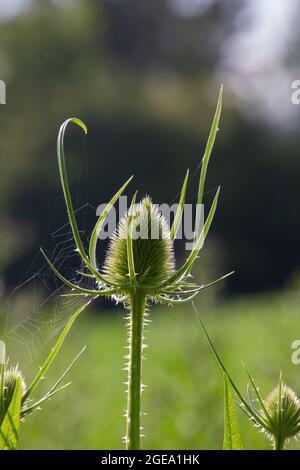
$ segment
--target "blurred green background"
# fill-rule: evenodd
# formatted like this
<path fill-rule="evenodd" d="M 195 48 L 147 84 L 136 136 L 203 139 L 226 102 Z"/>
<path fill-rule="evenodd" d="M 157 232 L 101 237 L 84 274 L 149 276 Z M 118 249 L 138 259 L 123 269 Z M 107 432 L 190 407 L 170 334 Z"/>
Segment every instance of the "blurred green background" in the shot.
<path fill-rule="evenodd" d="M 151 346 L 146 350 L 143 375 L 143 382 L 147 387 L 143 393 L 143 410 L 146 414 L 142 419 L 145 436 L 142 440 L 142 447 L 146 449 L 221 449 L 223 440 L 223 378 L 190 306 L 184 310 L 179 308 L 165 309 L 158 307 L 152 313 L 152 323 L 146 336 L 146 343 Z M 43 410 L 31 416 L 24 422 L 21 437 L 21 449 L 122 449 L 121 439 L 125 434 L 125 419 L 122 415 L 126 405 L 125 387 L 126 373 L 121 370 L 124 366 L 126 334 L 123 317 L 124 313 L 121 309 L 117 315 L 107 314 L 99 321 L 96 315 L 83 314 L 72 331 L 62 353 L 45 380 L 44 392 L 52 384 L 84 343 L 88 347 L 71 373 L 72 386 L 54 398 Z M 291 346 L 299 325 L 299 295 L 250 297 L 229 301 L 225 304 L 208 308 L 202 318 L 217 348 L 241 391 L 246 396 L 247 377 L 241 363 L 242 359 L 252 374 L 264 398 L 274 388 L 281 368 L 285 377 L 295 390 L 300 391 L 300 380 L 297 367 L 290 362 Z M 247 449 L 271 449 L 267 439 L 253 427 L 241 411 L 237 410 L 242 435 Z M 29 377 L 41 362 L 40 356 L 33 364 L 21 361 L 24 370 Z M 293 441 L 290 448 L 299 448 L 299 444 Z"/>
<path fill-rule="evenodd" d="M 86 242 L 95 220 L 95 207 L 108 200 L 131 174 L 136 175 L 128 193 L 150 194 L 157 203 L 175 203 L 187 166 L 194 172 L 201 160 L 211 123 L 220 83 L 225 87 L 224 105 L 219 132 L 208 174 L 204 203 L 209 204 L 219 183 L 222 191 L 217 214 L 196 273 L 197 278 L 206 281 L 233 269 L 237 273 L 217 289 L 205 291 L 197 302 L 212 335 L 243 388 L 247 383 L 239 362 L 243 359 L 267 393 L 275 383 L 281 367 L 289 383 L 300 393 L 297 367 L 291 364 L 291 344 L 298 336 L 298 292 L 300 282 L 299 219 L 299 107 L 291 102 L 292 82 L 300 78 L 298 54 L 300 5 L 297 1 L 189 0 L 0 0 L 0 79 L 6 82 L 7 104 L 0 106 L 0 267 L 1 335 L 5 336 L 18 324 L 17 334 L 8 335 L 10 354 L 29 374 L 52 343 L 35 339 L 35 314 L 42 322 L 57 307 L 55 291 L 59 286 L 40 258 L 39 249 L 41 245 L 63 265 L 66 275 L 73 276 L 76 262 L 68 231 L 65 207 L 59 185 L 56 160 L 56 138 L 59 125 L 66 118 L 75 115 L 87 123 L 90 132 L 84 141 L 78 129 L 69 130 L 66 144 L 70 180 L 83 238 Z M 144 381 L 149 387 L 145 393 L 145 448 L 220 448 L 222 439 L 222 378 L 193 316 L 191 305 L 184 309 L 155 309 L 148 337 L 149 349 Z M 122 415 L 125 403 L 121 369 L 125 334 L 121 309 L 111 310 L 110 302 L 98 302 L 77 324 L 56 367 L 60 367 L 86 343 L 88 349 L 72 373 L 73 387 L 52 402 L 49 409 L 33 416 L 23 425 L 22 448 L 119 448 L 124 426 Z M 251 448 L 265 446 L 265 440 L 241 417 L 244 438 Z M 188 202 L 195 202 L 198 181 L 196 176 L 189 187 Z M 177 243 L 178 260 L 186 256 L 182 244 Z M 72 310 L 72 306 L 62 308 L 65 319 Z M 105 243 L 98 257 L 103 259 Z"/>

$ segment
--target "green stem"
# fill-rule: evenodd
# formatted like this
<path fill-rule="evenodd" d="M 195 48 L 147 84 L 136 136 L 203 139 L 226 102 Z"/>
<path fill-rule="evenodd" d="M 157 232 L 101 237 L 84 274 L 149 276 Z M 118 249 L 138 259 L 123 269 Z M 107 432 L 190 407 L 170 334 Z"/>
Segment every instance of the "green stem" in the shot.
<path fill-rule="evenodd" d="M 275 438 L 274 443 L 274 450 L 282 450 L 284 449 L 284 445 L 285 439 L 281 436 L 279 434 L 279 436 Z"/>
<path fill-rule="evenodd" d="M 127 450 L 139 450 L 140 444 L 140 427 L 141 405 L 141 394 L 142 362 L 143 329 L 143 325 L 145 304 L 145 296 L 142 292 L 134 291 L 131 296 L 131 312 L 130 321 L 129 344 L 129 364 L 128 387 L 127 423 L 127 439 L 126 437 Z"/>

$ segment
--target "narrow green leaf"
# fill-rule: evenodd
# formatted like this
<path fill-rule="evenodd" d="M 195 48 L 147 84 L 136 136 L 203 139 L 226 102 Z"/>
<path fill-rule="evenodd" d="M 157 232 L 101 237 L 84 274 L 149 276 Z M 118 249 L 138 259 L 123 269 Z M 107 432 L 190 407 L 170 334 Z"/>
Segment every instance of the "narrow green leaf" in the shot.
<path fill-rule="evenodd" d="M 17 447 L 20 422 L 21 401 L 22 387 L 21 377 L 18 377 L 12 398 L 8 409 L 1 426 L 0 433 L 0 450 L 15 450 Z"/>
<path fill-rule="evenodd" d="M 196 294 L 203 290 L 204 290 L 220 282 L 230 276 L 235 272 L 233 271 L 229 273 L 228 273 L 213 281 L 206 284 L 203 284 L 199 286 L 193 288 L 183 289 L 182 288 L 176 289 L 176 286 L 174 289 L 170 288 L 171 289 L 167 288 L 163 292 L 167 294 L 176 295 L 187 294 L 192 293 L 196 293 Z"/>
<path fill-rule="evenodd" d="M 178 207 L 172 226 L 170 233 L 170 236 L 171 240 L 175 240 L 177 232 L 179 228 L 182 216 L 185 200 L 187 186 L 189 174 L 189 170 L 187 170 L 187 171 L 182 188 L 181 193 L 180 199 Z"/>
<path fill-rule="evenodd" d="M 132 221 L 133 223 L 134 216 L 132 213 L 134 209 L 136 198 L 137 193 L 135 193 L 132 200 L 129 210 L 129 219 L 128 228 L 126 236 L 127 257 L 128 263 L 129 278 L 130 278 L 132 284 L 135 284 L 135 275 L 136 277 L 134 261 L 133 248 L 132 226 Z"/>
<path fill-rule="evenodd" d="M 55 345 L 46 359 L 44 363 L 28 388 L 26 392 L 23 397 L 22 402 L 24 403 L 29 397 L 33 391 L 42 379 L 44 375 L 54 360 L 62 346 L 63 343 L 68 333 L 79 314 L 85 309 L 89 302 L 79 308 L 72 316 L 66 325 L 58 339 Z"/>
<path fill-rule="evenodd" d="M 179 299 L 174 299 L 166 297 L 163 295 L 159 295 L 155 297 L 158 301 L 166 303 L 170 305 L 175 305 L 180 304 L 191 301 L 198 293 L 199 292 L 197 292 L 192 294 L 188 297 Z"/>
<path fill-rule="evenodd" d="M 70 122 L 77 124 L 80 128 L 81 127 L 85 134 L 87 134 L 87 129 L 84 123 L 80 119 L 76 118 L 68 118 L 61 126 L 58 134 L 57 143 L 57 152 L 58 164 L 61 182 L 70 223 L 75 242 L 78 250 L 81 255 L 85 256 L 84 248 L 83 247 L 78 228 L 74 212 L 70 190 L 69 185 L 66 168 L 65 156 L 64 151 L 64 137 L 66 128 Z"/>
<path fill-rule="evenodd" d="M 231 385 L 229 381 L 228 377 L 226 373 L 224 373 L 224 437 L 223 450 L 244 450 L 244 446 L 239 430 L 233 398 L 232 393 Z"/>
<path fill-rule="evenodd" d="M 0 340 L 0 422 L 1 424 L 3 418 L 4 412 L 4 376 L 6 364 L 6 347 L 4 342 Z"/>
<path fill-rule="evenodd" d="M 85 346 L 75 357 L 73 360 L 58 380 L 44 396 L 36 402 L 30 406 L 24 409 L 22 409 L 21 413 L 21 417 L 23 418 L 37 409 L 46 401 L 54 396 L 57 392 L 62 390 L 64 389 L 72 383 L 70 382 L 60 387 L 59 387 L 61 383 L 66 376 L 72 368 L 80 356 L 84 351 L 86 348 Z"/>
<path fill-rule="evenodd" d="M 241 401 L 244 408 L 243 411 L 247 411 L 263 428 L 266 428 L 266 424 L 261 415 L 255 412 L 247 402 L 235 384 L 223 362 L 214 345 L 211 339 L 197 310 L 193 301 L 192 303 L 193 309 L 197 319 L 199 322 L 202 328 L 208 342 L 221 368 L 226 375 L 233 389 Z"/>
<path fill-rule="evenodd" d="M 211 208 L 200 235 L 194 246 L 192 251 L 182 267 L 164 283 L 166 285 L 175 281 L 188 274 L 194 262 L 203 246 L 213 220 L 214 216 L 217 206 L 218 199 L 220 191 L 220 187 L 219 187 L 216 194 L 212 204 Z"/>
<path fill-rule="evenodd" d="M 56 389 L 52 392 L 47 394 L 35 403 L 29 407 L 22 410 L 21 415 L 22 419 L 26 417 L 30 414 L 39 409 L 40 409 L 41 405 L 61 391 L 65 389 L 71 385 L 71 382 L 68 383 Z"/>
<path fill-rule="evenodd" d="M 259 392 L 259 390 L 250 374 L 247 369 L 245 365 L 242 363 L 243 366 L 248 377 L 250 381 L 254 391 L 260 404 L 262 409 L 264 412 L 266 417 L 270 420 L 271 420 L 271 417 L 267 409 L 261 396 Z"/>
<path fill-rule="evenodd" d="M 281 426 L 282 416 L 282 386 L 283 382 L 282 377 L 282 371 L 280 371 L 279 381 L 278 392 L 278 425 Z"/>
<path fill-rule="evenodd" d="M 132 179 L 133 177 L 132 175 L 113 197 L 107 205 L 102 213 L 99 218 L 93 230 L 90 241 L 89 248 L 89 254 L 90 260 L 94 268 L 97 269 L 96 254 L 96 249 L 98 237 L 101 231 L 104 222 L 109 212 L 113 206 L 120 196 L 124 191 Z"/>
<path fill-rule="evenodd" d="M 100 280 L 105 283 L 108 283 L 108 281 L 102 277 L 98 271 L 94 267 L 90 262 L 85 252 L 81 239 L 75 216 L 71 195 L 68 179 L 66 167 L 65 155 L 64 150 L 64 138 L 66 129 L 69 123 L 74 123 L 83 129 L 84 133 L 87 134 L 87 127 L 80 119 L 76 118 L 69 118 L 62 124 L 59 130 L 57 141 L 57 155 L 60 178 L 64 196 L 68 215 L 70 224 L 77 250 L 85 264 L 92 273 Z"/>
<path fill-rule="evenodd" d="M 252 409 L 256 414 L 258 411 L 253 398 L 250 385 L 248 383 L 247 385 L 247 394 L 249 403 Z"/>
<path fill-rule="evenodd" d="M 5 365 L 6 361 L 6 347 L 4 342 L 2 341 L 0 341 L 0 365 Z"/>
<path fill-rule="evenodd" d="M 222 106 L 223 85 L 221 85 L 216 109 L 212 125 L 208 139 L 204 155 L 202 160 L 202 164 L 199 182 L 197 202 L 198 208 L 200 207 L 203 201 L 204 188 L 207 170 L 211 154 L 214 144 L 218 130 Z M 197 235 L 199 230 L 200 216 L 200 212 L 198 209 L 196 214 L 195 229 L 195 239 Z"/>
<path fill-rule="evenodd" d="M 224 275 L 217 279 L 206 284 L 201 285 L 199 289 L 199 290 L 203 290 L 216 284 L 223 280 L 224 280 L 235 273 L 236 272 L 232 271 Z"/>

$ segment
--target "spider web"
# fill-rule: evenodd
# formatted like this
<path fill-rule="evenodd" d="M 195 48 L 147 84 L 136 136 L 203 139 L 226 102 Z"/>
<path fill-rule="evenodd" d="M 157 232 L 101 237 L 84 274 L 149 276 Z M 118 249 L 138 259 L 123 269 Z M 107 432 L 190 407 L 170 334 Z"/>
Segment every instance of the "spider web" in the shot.
<path fill-rule="evenodd" d="M 5 342 L 14 344 L 25 349 L 31 360 L 35 357 L 40 349 L 62 330 L 70 318 L 78 309 L 87 307 L 96 297 L 76 295 L 68 297 L 62 296 L 71 291 L 57 279 L 38 250 L 22 279 L 9 296 L 5 313 L 0 316 L 0 331 L 1 337 Z M 94 279 L 84 276 L 85 269 L 77 252 L 69 222 L 53 231 L 53 220 L 58 204 L 59 197 L 61 198 L 61 188 L 58 183 L 56 196 L 49 219 L 48 227 L 42 244 L 55 267 L 71 282 L 87 289 L 95 289 L 96 287 Z M 96 208 L 88 203 L 80 206 L 79 201 L 81 190 L 81 180 L 84 172 L 85 190 L 84 200 L 88 201 L 88 163 L 85 148 L 87 140 L 83 139 L 80 153 L 79 174 L 74 200 L 75 207 L 79 207 L 75 212 L 79 227 L 85 227 L 80 233 L 83 243 L 87 245 L 88 239 L 86 233 L 89 233 L 88 220 L 95 221 Z"/>
<path fill-rule="evenodd" d="M 71 317 L 78 309 L 88 306 L 96 297 L 76 295 L 67 298 L 62 294 L 68 294 L 72 291 L 63 285 L 55 276 L 42 257 L 37 254 L 28 271 L 34 271 L 12 291 L 9 297 L 6 312 L 2 320 L 1 335 L 5 342 L 17 343 L 26 349 L 31 359 L 35 356 L 38 351 L 42 347 L 61 331 Z M 55 247 L 47 250 L 50 258 L 55 267 L 71 282 L 85 288 L 92 289 L 96 288 L 94 279 L 84 276 L 84 268 L 76 250 L 71 230 L 68 223 L 50 234 L 50 238 Z M 76 211 L 76 216 L 85 215 L 90 209 L 95 217 L 95 209 L 90 204 L 86 204 Z M 84 238 L 85 232 L 81 231 L 81 237 Z M 39 264 L 39 269 L 34 269 Z"/>

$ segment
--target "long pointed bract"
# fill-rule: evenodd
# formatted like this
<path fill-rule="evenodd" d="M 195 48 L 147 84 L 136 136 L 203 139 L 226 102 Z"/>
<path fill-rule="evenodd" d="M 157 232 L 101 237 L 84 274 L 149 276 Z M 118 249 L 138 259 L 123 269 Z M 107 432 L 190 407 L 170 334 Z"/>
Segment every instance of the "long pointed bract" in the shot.
<path fill-rule="evenodd" d="M 199 182 L 197 202 L 197 208 L 195 226 L 195 239 L 199 231 L 200 215 L 200 208 L 203 202 L 204 188 L 207 170 L 211 154 L 214 144 L 218 130 L 220 117 L 222 108 L 223 85 L 221 85 L 219 93 L 218 101 L 212 125 L 211 129 L 202 161 L 202 165 L 201 170 Z"/>
<path fill-rule="evenodd" d="M 0 422 L 2 420 L 5 408 L 4 399 L 4 378 L 6 363 L 6 346 L 4 342 L 0 340 Z"/>
<path fill-rule="evenodd" d="M 85 346 L 75 357 L 61 376 L 57 381 L 45 395 L 36 402 L 28 407 L 23 409 L 21 412 L 21 417 L 25 417 L 26 416 L 35 410 L 39 408 L 40 405 L 49 399 L 55 394 L 68 386 L 70 383 L 64 385 L 60 387 L 59 387 L 61 383 L 66 376 L 72 368 L 80 356 L 84 351 L 86 348 Z"/>
<path fill-rule="evenodd" d="M 132 285 L 135 285 L 135 279 L 136 277 L 134 261 L 133 248 L 132 226 L 132 221 L 133 217 L 132 212 L 134 209 L 136 198 L 137 193 L 135 193 L 132 200 L 129 211 L 129 215 L 130 221 L 129 220 L 128 227 L 126 237 L 126 243 L 127 255 L 128 265 L 129 277 Z"/>
<path fill-rule="evenodd" d="M 105 283 L 109 283 L 94 267 L 90 262 L 85 252 L 80 235 L 75 216 L 66 169 L 66 166 L 64 150 L 64 137 L 66 128 L 70 122 L 76 124 L 83 129 L 84 133 L 87 134 L 87 128 L 85 124 L 79 119 L 73 117 L 68 119 L 64 122 L 60 128 L 58 135 L 57 142 L 57 155 L 60 178 L 64 196 L 68 215 L 71 228 L 76 246 L 77 250 L 85 264 L 92 273 L 100 280 Z"/>
<path fill-rule="evenodd" d="M 229 373 L 226 368 L 221 358 L 215 348 L 202 321 L 198 312 L 193 302 L 192 303 L 194 312 L 203 330 L 209 344 L 221 368 L 226 374 L 232 387 L 245 408 L 254 419 L 264 428 L 266 428 L 266 424 L 262 417 L 253 411 L 235 384 Z"/>
<path fill-rule="evenodd" d="M 208 216 L 205 222 L 204 226 L 198 239 L 194 245 L 193 249 L 191 253 L 187 259 L 182 267 L 163 284 L 167 285 L 174 282 L 179 279 L 183 276 L 186 276 L 189 272 L 199 252 L 202 248 L 205 240 L 210 228 L 211 224 L 213 220 L 217 205 L 219 195 L 220 191 L 220 187 L 218 189 L 213 202 Z"/>
<path fill-rule="evenodd" d="M 46 359 L 44 363 L 26 391 L 22 398 L 22 403 L 24 403 L 29 397 L 39 383 L 42 379 L 44 375 L 54 360 L 62 346 L 63 343 L 71 327 L 81 312 L 86 308 L 87 304 L 85 304 L 78 309 L 72 316 L 64 328 L 57 341 L 55 345 Z"/>
<path fill-rule="evenodd" d="M 66 128 L 70 122 L 76 124 L 87 134 L 87 128 L 85 124 L 79 119 L 73 117 L 66 120 L 61 126 L 58 134 L 57 143 L 57 155 L 60 178 L 66 205 L 71 228 L 77 248 L 80 254 L 81 255 L 85 256 L 85 252 L 80 236 L 75 216 L 70 190 L 67 174 L 64 150 L 64 137 Z"/>
<path fill-rule="evenodd" d="M 90 260 L 94 268 L 97 269 L 96 254 L 96 249 L 98 237 L 101 231 L 104 222 L 109 212 L 113 206 L 120 196 L 124 191 L 132 179 L 133 177 L 132 175 L 113 197 L 107 205 L 104 210 L 101 214 L 93 230 L 90 241 L 89 248 L 89 254 Z"/>
<path fill-rule="evenodd" d="M 181 193 L 180 199 L 177 211 L 171 228 L 170 235 L 170 239 L 173 240 L 176 238 L 176 235 L 179 228 L 182 216 L 185 200 L 187 186 L 189 174 L 189 170 L 187 170 L 187 171 L 182 188 Z"/>

